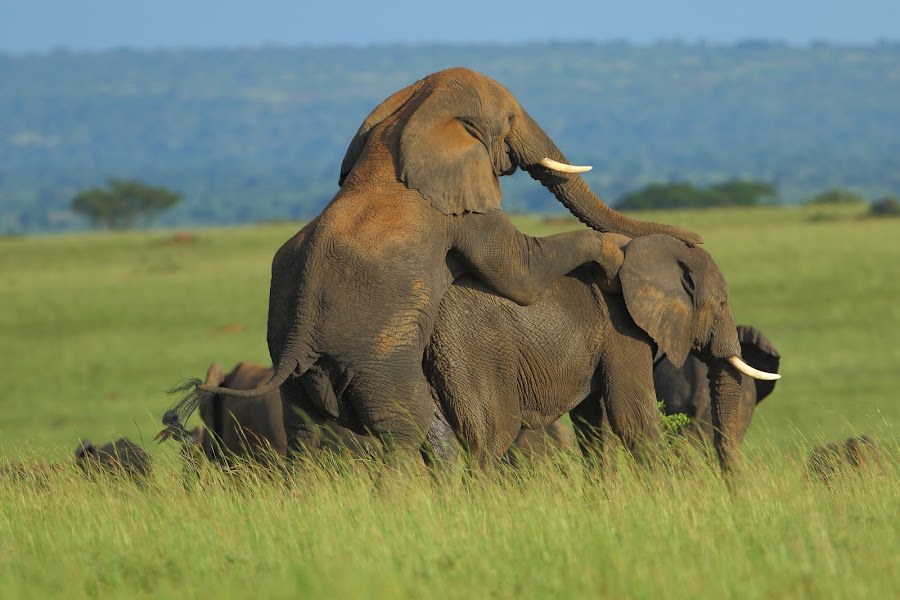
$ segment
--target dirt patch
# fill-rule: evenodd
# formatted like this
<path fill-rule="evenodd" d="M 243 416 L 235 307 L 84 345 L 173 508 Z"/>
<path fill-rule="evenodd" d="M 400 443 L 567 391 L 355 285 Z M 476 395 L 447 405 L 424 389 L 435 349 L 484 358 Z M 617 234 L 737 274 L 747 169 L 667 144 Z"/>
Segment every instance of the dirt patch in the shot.
<path fill-rule="evenodd" d="M 247 328 L 245 324 L 236 322 L 224 325 L 221 329 L 223 332 L 231 334 L 244 332 Z"/>
<path fill-rule="evenodd" d="M 541 222 L 546 225 L 557 226 L 568 226 L 579 223 L 577 219 L 571 216 L 563 216 L 549 215 L 542 218 Z"/>
<path fill-rule="evenodd" d="M 197 241 L 197 236 L 191 233 L 185 232 L 176 232 L 171 238 L 171 242 L 175 244 L 180 244 L 193 243 Z"/>

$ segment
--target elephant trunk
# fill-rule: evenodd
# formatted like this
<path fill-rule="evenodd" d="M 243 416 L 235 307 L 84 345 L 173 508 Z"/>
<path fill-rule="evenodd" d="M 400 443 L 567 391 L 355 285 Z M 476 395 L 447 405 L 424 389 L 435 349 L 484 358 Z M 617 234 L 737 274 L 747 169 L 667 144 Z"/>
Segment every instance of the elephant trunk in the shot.
<path fill-rule="evenodd" d="M 666 234 L 681 240 L 692 246 L 703 243 L 702 238 L 698 234 L 673 226 L 640 221 L 629 218 L 608 207 L 589 187 L 577 173 L 561 173 L 557 168 L 545 166 L 555 163 L 569 164 L 567 160 L 551 139 L 527 113 L 523 113 L 521 127 L 511 145 L 519 165 L 544 186 L 578 219 L 595 230 L 622 234 L 632 238 L 652 234 Z M 576 167 L 575 171 L 584 170 Z"/>
<path fill-rule="evenodd" d="M 726 360 L 712 359 L 708 365 L 708 375 L 714 433 L 714 445 L 723 471 L 732 472 L 737 469 L 740 458 L 739 451 L 746 429 L 740 424 L 749 422 L 741 414 L 742 409 L 741 396 L 741 373 Z"/>

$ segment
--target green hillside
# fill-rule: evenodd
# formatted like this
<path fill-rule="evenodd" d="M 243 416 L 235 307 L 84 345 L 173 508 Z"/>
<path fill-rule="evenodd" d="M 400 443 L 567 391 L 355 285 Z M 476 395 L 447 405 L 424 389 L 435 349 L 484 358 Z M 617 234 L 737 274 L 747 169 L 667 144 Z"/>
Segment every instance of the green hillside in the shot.
<path fill-rule="evenodd" d="M 799 47 L 763 42 L 724 45 L 669 43 L 651 45 L 570 43 L 499 46 L 381 46 L 361 48 L 284 48 L 172 51 L 55 52 L 47 55 L 0 55 L 0 233 L 59 231 L 86 226 L 68 210 L 70 198 L 81 189 L 103 183 L 109 176 L 140 179 L 184 193 L 185 201 L 162 221 L 169 225 L 223 224 L 309 218 L 336 192 L 339 166 L 348 142 L 367 113 L 389 94 L 434 71 L 453 66 L 469 66 L 504 83 L 574 162 L 596 166 L 586 179 L 610 203 L 647 182 L 685 180 L 700 185 L 736 177 L 768 181 L 779 187 L 781 201 L 791 203 L 831 187 L 847 187 L 871 199 L 900 191 L 900 45 L 887 43 L 869 46 L 821 44 Z M 560 209 L 552 197 L 521 174 L 504 182 L 508 210 L 537 212 Z"/>

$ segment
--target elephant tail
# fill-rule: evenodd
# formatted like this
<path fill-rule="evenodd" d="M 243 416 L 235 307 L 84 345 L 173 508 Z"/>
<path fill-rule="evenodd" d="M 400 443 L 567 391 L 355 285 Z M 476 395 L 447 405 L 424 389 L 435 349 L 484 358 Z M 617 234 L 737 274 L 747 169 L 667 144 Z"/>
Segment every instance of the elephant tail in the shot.
<path fill-rule="evenodd" d="M 280 361 L 276 370 L 268 381 L 253 389 L 247 390 L 241 390 L 203 384 L 199 379 L 193 380 L 192 381 L 197 393 L 211 396 L 216 395 L 223 395 L 238 398 L 258 398 L 268 394 L 278 389 L 295 371 L 298 364 L 297 359 L 288 359 Z"/>
<path fill-rule="evenodd" d="M 166 411 L 162 419 L 165 428 L 155 438 L 163 441 L 171 437 L 190 443 L 195 443 L 194 436 L 186 430 L 183 424 L 201 404 L 211 401 L 214 397 L 222 395 L 237 398 L 258 398 L 277 390 L 291 375 L 301 375 L 309 369 L 315 360 L 314 354 L 310 352 L 299 353 L 291 350 L 289 345 L 282 354 L 274 373 L 270 379 L 256 388 L 248 390 L 241 390 L 209 385 L 205 385 L 199 378 L 187 379 L 166 392 L 171 395 L 181 395 L 181 399 Z"/>

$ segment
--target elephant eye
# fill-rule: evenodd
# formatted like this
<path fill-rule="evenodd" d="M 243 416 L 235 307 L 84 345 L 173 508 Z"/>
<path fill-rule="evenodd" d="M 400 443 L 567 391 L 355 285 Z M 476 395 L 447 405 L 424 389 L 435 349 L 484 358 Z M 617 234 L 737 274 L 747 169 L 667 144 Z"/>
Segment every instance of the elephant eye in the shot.
<path fill-rule="evenodd" d="M 682 272 L 681 282 L 684 289 L 686 291 L 690 294 L 693 295 L 695 291 L 695 283 L 690 271 L 686 265 L 681 264 Z"/>
<path fill-rule="evenodd" d="M 473 120 L 468 118 L 459 118 L 458 120 L 462 123 L 463 127 L 474 137 L 480 140 L 482 139 L 482 134 L 480 130 Z"/>

